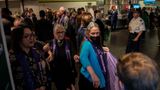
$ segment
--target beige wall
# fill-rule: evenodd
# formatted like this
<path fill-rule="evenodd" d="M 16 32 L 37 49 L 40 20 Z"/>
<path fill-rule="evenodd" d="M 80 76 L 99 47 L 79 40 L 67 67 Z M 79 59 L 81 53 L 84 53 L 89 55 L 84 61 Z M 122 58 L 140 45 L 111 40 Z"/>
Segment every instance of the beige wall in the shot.
<path fill-rule="evenodd" d="M 49 8 L 53 9 L 57 9 L 61 6 L 64 6 L 66 8 L 75 8 L 76 9 L 80 7 L 84 7 L 87 6 L 88 2 L 62 2 L 48 3 L 39 3 L 38 0 L 31 0 L 33 1 L 27 0 L 29 1 L 25 0 L 24 0 L 24 4 L 25 8 L 33 8 L 33 9 L 37 16 L 39 11 L 39 10 Z M 19 1 L 9 1 L 9 7 L 13 14 L 17 11 L 20 12 L 21 12 L 21 8 L 20 3 Z M 0 8 L 5 7 L 5 5 L 4 1 L 0 1 Z M 92 5 L 96 5 L 96 2 L 92 2 L 91 1 Z"/>
<path fill-rule="evenodd" d="M 42 9 L 45 10 L 46 8 L 57 9 L 61 6 L 64 6 L 66 8 L 75 8 L 76 9 L 80 7 L 84 7 L 89 3 L 87 2 L 62 2 L 48 3 L 40 3 L 37 1 L 28 1 L 26 2 L 25 0 L 25 5 L 24 3 L 25 8 L 33 8 L 33 9 L 36 14 L 37 15 L 40 9 L 41 11 Z M 96 5 L 96 2 L 92 2 L 91 1 L 92 5 Z"/>
<path fill-rule="evenodd" d="M 13 14 L 16 12 L 20 12 L 21 10 L 20 11 L 20 6 L 19 1 L 11 1 L 9 0 L 8 6 L 9 4 L 9 9 L 11 10 Z M 5 4 L 4 0 L 3 1 L 1 0 L 0 3 L 0 8 L 5 8 L 6 7 Z"/>

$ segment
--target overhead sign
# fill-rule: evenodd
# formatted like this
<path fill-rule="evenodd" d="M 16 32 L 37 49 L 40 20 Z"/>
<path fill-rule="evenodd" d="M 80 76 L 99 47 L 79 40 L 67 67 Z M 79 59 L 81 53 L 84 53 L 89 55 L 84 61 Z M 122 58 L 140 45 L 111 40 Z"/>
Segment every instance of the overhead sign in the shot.
<path fill-rule="evenodd" d="M 144 4 L 155 4 L 156 0 L 144 0 Z"/>
<path fill-rule="evenodd" d="M 133 4 L 133 8 L 137 9 L 140 8 L 140 4 Z"/>

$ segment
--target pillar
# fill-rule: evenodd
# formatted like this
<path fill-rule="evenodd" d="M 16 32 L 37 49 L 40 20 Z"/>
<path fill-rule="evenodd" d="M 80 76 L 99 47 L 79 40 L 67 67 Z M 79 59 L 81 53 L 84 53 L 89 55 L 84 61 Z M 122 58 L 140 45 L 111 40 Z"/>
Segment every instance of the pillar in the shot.
<path fill-rule="evenodd" d="M 5 3 L 7 9 L 8 7 L 8 0 L 5 0 Z"/>

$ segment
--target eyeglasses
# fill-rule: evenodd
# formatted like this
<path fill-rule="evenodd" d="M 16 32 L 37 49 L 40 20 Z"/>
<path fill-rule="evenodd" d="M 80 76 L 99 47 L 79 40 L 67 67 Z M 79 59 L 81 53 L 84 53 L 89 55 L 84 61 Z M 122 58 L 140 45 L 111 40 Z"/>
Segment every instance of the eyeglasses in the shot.
<path fill-rule="evenodd" d="M 35 33 L 30 33 L 32 34 L 24 34 L 23 38 L 29 38 L 36 37 Z"/>
<path fill-rule="evenodd" d="M 56 32 L 56 34 L 64 34 L 66 32 L 64 31 L 60 31 Z"/>

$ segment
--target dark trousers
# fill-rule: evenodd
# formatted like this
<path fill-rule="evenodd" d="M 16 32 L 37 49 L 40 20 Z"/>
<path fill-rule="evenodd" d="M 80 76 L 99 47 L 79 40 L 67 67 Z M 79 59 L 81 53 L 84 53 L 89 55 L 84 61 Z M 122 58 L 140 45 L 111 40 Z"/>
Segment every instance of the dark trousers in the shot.
<path fill-rule="evenodd" d="M 57 90 L 67 90 L 67 88 L 72 88 L 66 84 L 66 83 L 61 80 L 57 80 L 55 81 L 54 82 Z"/>
<path fill-rule="evenodd" d="M 111 30 L 116 30 L 117 22 L 117 20 L 113 20 L 115 21 L 111 21 Z"/>
<path fill-rule="evenodd" d="M 80 73 L 79 82 L 79 90 L 104 90 L 106 89 L 99 88 L 95 88 L 93 87 L 93 83 L 91 82 L 81 74 Z"/>
<path fill-rule="evenodd" d="M 141 38 L 138 39 L 138 41 L 133 41 L 134 39 L 137 35 L 137 33 L 132 34 L 131 32 L 129 35 L 128 42 L 126 50 L 126 53 L 135 52 L 139 52 L 140 44 L 140 42 Z"/>
<path fill-rule="evenodd" d="M 145 35 L 146 31 L 143 31 L 141 37 L 142 41 L 143 40 L 145 39 Z"/>

